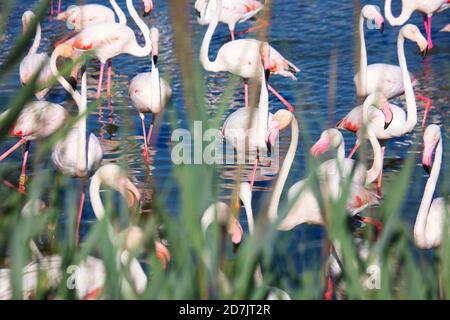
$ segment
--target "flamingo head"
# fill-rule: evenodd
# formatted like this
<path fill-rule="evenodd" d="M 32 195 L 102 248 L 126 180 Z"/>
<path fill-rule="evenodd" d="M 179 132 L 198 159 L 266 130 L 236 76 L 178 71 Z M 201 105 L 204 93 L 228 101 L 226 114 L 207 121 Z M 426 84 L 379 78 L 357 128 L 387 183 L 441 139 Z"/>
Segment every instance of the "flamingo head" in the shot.
<path fill-rule="evenodd" d="M 432 124 L 427 127 L 424 133 L 423 140 L 423 147 L 424 147 L 422 159 L 422 163 L 423 167 L 427 173 L 430 173 L 432 164 L 433 153 L 441 138 L 441 131 L 439 125 Z"/>
<path fill-rule="evenodd" d="M 144 16 L 146 16 L 150 14 L 150 13 L 153 9 L 154 5 L 153 6 L 153 1 L 151 0 L 143 0 L 144 6 Z"/>
<path fill-rule="evenodd" d="M 131 209 L 134 205 L 140 202 L 141 198 L 141 194 L 139 190 L 137 188 L 127 177 L 120 177 L 119 180 L 119 192 L 124 195 L 126 195 L 128 205 Z"/>
<path fill-rule="evenodd" d="M 418 27 L 412 24 L 407 24 L 401 28 L 400 32 L 403 36 L 411 41 L 416 42 L 419 47 L 421 53 L 423 57 L 425 57 L 428 51 L 428 43 L 424 36 L 421 33 Z"/>
<path fill-rule="evenodd" d="M 371 5 L 365 5 L 362 9 L 361 13 L 364 17 L 365 18 L 374 21 L 378 30 L 382 33 L 383 33 L 384 29 L 384 19 L 377 6 Z"/>
<path fill-rule="evenodd" d="M 156 256 L 159 261 L 164 269 L 167 267 L 170 262 L 172 258 L 170 252 L 167 247 L 162 242 L 156 241 L 154 242 L 155 248 Z"/>
<path fill-rule="evenodd" d="M 152 27 L 150 30 L 150 37 L 152 48 L 152 55 L 154 64 L 156 65 L 158 57 L 159 51 L 159 31 L 156 27 Z"/>
<path fill-rule="evenodd" d="M 331 128 L 323 131 L 318 141 L 311 147 L 310 152 L 316 159 L 322 154 L 332 148 L 336 149 L 341 145 L 343 141 L 343 137 L 341 132 L 335 128 Z"/>
<path fill-rule="evenodd" d="M 270 73 L 270 64 L 271 66 L 270 59 L 270 46 L 268 42 L 262 42 L 260 48 L 260 52 L 263 65 L 266 79 L 266 81 L 268 80 Z"/>
<path fill-rule="evenodd" d="M 35 17 L 35 15 L 32 11 L 28 10 L 24 12 L 22 16 L 22 29 L 24 33 L 26 32 L 27 28 L 27 27 Z"/>
<path fill-rule="evenodd" d="M 373 106 L 378 109 L 383 113 L 384 117 L 385 124 L 384 125 L 384 129 L 387 129 L 390 125 L 392 123 L 393 117 L 392 105 L 388 102 L 387 98 L 381 93 L 379 92 L 374 92 L 365 99 L 370 101 L 372 105 Z"/>
<path fill-rule="evenodd" d="M 289 110 L 281 109 L 276 112 L 272 118 L 265 136 L 266 143 L 269 154 L 270 154 L 272 150 L 272 146 L 274 146 L 276 142 L 279 132 L 285 129 L 292 121 L 294 116 Z"/>

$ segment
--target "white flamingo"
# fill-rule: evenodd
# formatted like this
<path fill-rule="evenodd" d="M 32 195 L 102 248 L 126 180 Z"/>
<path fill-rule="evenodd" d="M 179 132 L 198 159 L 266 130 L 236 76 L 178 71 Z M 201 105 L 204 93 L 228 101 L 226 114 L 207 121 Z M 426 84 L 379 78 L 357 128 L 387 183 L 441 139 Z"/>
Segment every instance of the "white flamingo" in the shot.
<path fill-rule="evenodd" d="M 261 66 L 260 49 L 262 42 L 255 39 L 241 39 L 228 42 L 220 48 L 214 61 L 210 61 L 208 55 L 211 40 L 219 21 L 222 5 L 222 0 L 217 0 L 216 13 L 211 23 L 210 23 L 203 39 L 200 51 L 200 61 L 205 70 L 215 72 L 219 72 L 226 71 L 244 78 L 245 86 L 244 94 L 245 96 L 245 106 L 248 107 L 248 79 L 259 78 Z M 283 57 L 280 53 L 270 46 L 269 60 L 268 64 L 270 72 L 295 79 L 294 73 L 301 71 L 295 65 Z M 292 113 L 293 108 L 274 88 L 269 85 L 268 89 L 278 97 Z"/>
<path fill-rule="evenodd" d="M 408 69 L 404 52 L 404 42 L 405 38 L 410 40 L 416 42 L 421 49 L 421 51 L 425 51 L 427 44 L 425 39 L 416 26 L 409 24 L 402 27 L 399 32 L 398 39 L 398 54 L 400 67 L 405 95 L 407 112 L 395 105 L 386 103 L 381 110 L 374 112 L 371 121 L 371 126 L 376 136 L 380 140 L 386 140 L 403 136 L 413 131 L 417 123 L 417 107 L 411 79 Z M 357 106 L 348 113 L 337 125 L 338 128 L 342 128 L 350 131 L 355 132 L 362 127 L 362 122 L 363 106 Z M 381 183 L 382 171 L 378 181 L 378 191 L 381 195 Z M 358 140 L 349 157 L 351 157 L 359 146 Z M 382 149 L 382 163 L 384 160 L 385 146 L 383 144 Z"/>
<path fill-rule="evenodd" d="M 232 40 L 235 40 L 235 28 L 236 24 L 245 22 L 253 17 L 261 11 L 265 7 L 261 2 L 254 0 L 224 0 L 222 3 L 221 12 L 219 21 L 228 25 Z M 198 14 L 198 22 L 201 24 L 207 24 L 211 23 L 215 14 L 216 0 L 196 0 L 195 4 L 195 8 Z M 244 34 L 262 27 L 263 23 L 261 26 L 251 28 L 243 32 Z"/>
<path fill-rule="evenodd" d="M 159 69 L 157 65 L 158 56 L 159 52 L 158 48 L 159 32 L 157 28 L 152 28 L 150 31 L 150 37 L 152 45 L 152 71 L 138 74 L 129 82 L 129 96 L 135 108 L 139 111 L 139 115 L 141 119 L 144 141 L 144 155 L 148 157 L 148 145 L 150 142 L 156 115 L 160 113 L 164 109 L 172 94 L 171 86 L 163 79 L 159 75 Z M 148 133 L 147 135 L 145 127 L 145 113 L 152 113 L 152 118 Z"/>
<path fill-rule="evenodd" d="M 427 127 L 423 135 L 424 147 L 422 161 L 423 166 L 430 175 L 427 181 L 421 203 L 418 211 L 414 229 L 414 239 L 417 246 L 423 249 L 428 249 L 440 246 L 442 243 L 444 235 L 447 232 L 450 236 L 450 227 L 448 230 L 444 229 L 446 218 L 450 217 L 450 197 L 441 197 L 433 199 L 433 195 L 436 187 L 439 176 L 442 163 L 443 148 L 443 144 L 440 127 L 433 124 Z M 436 150 L 434 161 L 432 159 L 434 150 Z"/>
<path fill-rule="evenodd" d="M 399 26 L 404 24 L 411 16 L 414 11 L 419 11 L 424 14 L 424 25 L 427 37 L 428 48 L 432 50 L 433 46 L 431 34 L 432 24 L 432 18 L 433 14 L 443 11 L 449 7 L 449 0 L 402 0 L 402 10 L 400 16 L 394 17 L 391 10 L 391 4 L 392 0 L 385 0 L 385 14 L 387 19 L 392 26 Z"/>

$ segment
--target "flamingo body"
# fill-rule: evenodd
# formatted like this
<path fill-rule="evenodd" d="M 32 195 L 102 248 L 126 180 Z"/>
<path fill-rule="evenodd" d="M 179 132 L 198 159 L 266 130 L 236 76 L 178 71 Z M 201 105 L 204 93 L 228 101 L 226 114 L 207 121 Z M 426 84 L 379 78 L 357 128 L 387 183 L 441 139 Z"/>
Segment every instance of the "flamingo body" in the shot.
<path fill-rule="evenodd" d="M 101 23 L 108 22 L 115 23 L 115 14 L 113 10 L 103 5 L 95 4 L 86 4 L 79 6 L 71 6 L 65 11 L 61 13 L 57 16 L 57 20 L 67 21 L 68 26 L 78 31 L 90 26 Z"/>
<path fill-rule="evenodd" d="M 153 113 L 157 114 L 162 110 L 169 100 L 172 94 L 172 91 L 169 84 L 163 79 L 159 77 L 161 92 L 161 99 L 160 103 L 155 106 L 152 102 L 154 98 L 150 89 L 152 86 L 152 72 L 145 72 L 137 75 L 130 81 L 129 88 L 129 94 L 131 101 L 132 99 L 133 104 L 140 113 Z"/>

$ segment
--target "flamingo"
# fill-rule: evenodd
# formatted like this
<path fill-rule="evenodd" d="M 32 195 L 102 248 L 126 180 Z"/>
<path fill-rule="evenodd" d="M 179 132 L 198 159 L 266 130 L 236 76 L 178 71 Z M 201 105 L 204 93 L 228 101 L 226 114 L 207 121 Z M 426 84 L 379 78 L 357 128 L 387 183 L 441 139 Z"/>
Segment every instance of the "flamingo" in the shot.
<path fill-rule="evenodd" d="M 400 29 L 398 37 L 398 54 L 400 67 L 405 95 L 407 112 L 395 105 L 386 103 L 380 111 L 375 111 L 371 120 L 371 126 L 377 138 L 382 141 L 382 164 L 384 160 L 385 147 L 384 144 L 385 140 L 403 136 L 413 131 L 417 123 L 417 107 L 410 75 L 408 69 L 404 52 L 404 38 L 408 39 L 417 43 L 421 51 L 425 53 L 427 46 L 427 42 L 416 26 L 411 24 L 407 24 Z M 362 127 L 362 120 L 363 106 L 357 106 L 348 113 L 337 125 L 337 127 L 354 132 Z M 378 180 L 378 192 L 381 196 L 381 190 L 382 170 Z M 349 156 L 350 158 L 359 146 L 358 140 Z"/>
<path fill-rule="evenodd" d="M 225 0 L 222 4 L 219 21 L 228 25 L 232 40 L 235 40 L 235 24 L 244 22 L 250 19 L 260 12 L 265 7 L 261 2 L 254 0 Z M 215 13 L 213 9 L 215 0 L 197 0 L 195 3 L 195 8 L 198 14 L 198 22 L 201 24 L 207 24 L 211 23 Z M 262 27 L 262 26 L 251 28 L 242 33 L 246 33 Z M 215 6 L 217 6 L 216 2 Z"/>
<path fill-rule="evenodd" d="M 354 83 L 356 88 L 356 92 L 359 97 L 366 97 L 370 94 L 378 91 L 383 93 L 388 99 L 404 94 L 405 90 L 403 84 L 401 67 L 383 63 L 367 64 L 367 56 L 364 32 L 364 18 L 374 20 L 381 33 L 384 28 L 384 21 L 383 17 L 378 11 L 376 7 L 372 5 L 367 5 L 362 8 L 359 20 L 360 57 L 360 63 L 359 70 L 354 77 Z M 416 98 L 425 101 L 425 112 L 423 122 L 424 127 L 430 106 L 432 101 L 428 98 L 417 94 Z M 400 43 L 397 43 L 398 50 L 400 50 Z M 426 53 L 426 49 L 424 52 L 421 47 L 424 56 Z"/>
<path fill-rule="evenodd" d="M 269 100 L 266 81 L 270 72 L 268 68 L 267 60 L 270 47 L 266 42 L 261 44 L 261 56 L 264 61 L 263 63 L 264 67 L 260 64 L 261 87 L 259 105 L 257 109 L 253 110 L 247 107 L 241 108 L 235 111 L 227 117 L 222 128 L 222 132 L 227 142 L 229 142 L 237 152 L 241 162 L 244 160 L 246 155 L 251 156 L 255 155 L 251 183 L 252 188 L 253 188 L 258 162 L 258 156 L 259 152 L 266 151 L 270 152 L 280 131 L 284 130 L 289 124 L 289 117 L 281 109 L 274 114 L 269 113 Z"/>
<path fill-rule="evenodd" d="M 19 138 L 19 141 L 0 156 L 0 161 L 4 160 L 5 158 L 22 145 L 25 144 L 25 151 L 23 155 L 22 167 L 21 171 L 19 187 L 19 192 L 25 193 L 26 168 L 29 150 L 30 142 L 36 140 L 41 140 L 50 136 L 63 126 L 68 116 L 67 112 L 61 105 L 52 103 L 45 101 L 36 101 L 26 104 L 9 130 L 9 135 Z M 8 116 L 11 110 L 7 110 L 0 115 L 0 121 L 4 121 Z"/>
<path fill-rule="evenodd" d="M 424 26 L 427 37 L 428 48 L 431 49 L 433 48 L 432 38 L 431 36 L 432 18 L 433 14 L 440 12 L 448 8 L 450 1 L 448 0 L 402 0 L 402 10 L 400 16 L 394 17 L 391 10 L 391 0 L 385 0 L 385 11 L 386 17 L 389 22 L 392 26 L 399 26 L 404 24 L 411 16 L 414 11 L 421 11 L 424 15 Z"/>
<path fill-rule="evenodd" d="M 75 36 L 63 43 L 71 45 L 74 48 L 82 51 L 87 50 L 93 50 L 96 57 L 100 60 L 101 64 L 96 99 L 100 98 L 105 63 L 108 62 L 107 85 L 107 97 L 111 97 L 111 75 L 112 69 L 111 58 L 124 53 L 139 57 L 143 57 L 149 54 L 151 50 L 150 31 L 146 24 L 140 19 L 133 5 L 132 0 L 126 0 L 127 8 L 131 16 L 136 23 L 143 34 L 146 44 L 142 47 L 138 44 L 133 30 L 129 27 L 119 23 L 105 22 L 89 26 L 82 30 Z"/>
<path fill-rule="evenodd" d="M 446 217 L 448 217 L 450 212 L 449 197 L 441 197 L 433 199 L 433 196 L 439 176 L 442 162 L 443 144 L 440 126 L 432 124 L 427 127 L 423 136 L 424 147 L 422 161 L 423 166 L 429 175 L 419 209 L 414 227 L 414 239 L 416 246 L 422 249 L 429 249 L 441 246 L 443 239 L 445 231 L 450 235 L 450 229 L 447 230 L 444 228 Z M 432 161 L 433 151 L 436 151 L 434 161 Z"/>
<path fill-rule="evenodd" d="M 245 106 L 248 107 L 248 79 L 254 78 L 258 78 L 261 66 L 260 53 L 261 41 L 254 39 L 241 39 L 228 42 L 220 48 L 214 61 L 210 61 L 208 55 L 211 40 L 219 21 L 222 5 L 222 0 L 217 0 L 215 15 L 207 30 L 203 39 L 200 51 L 200 61 L 205 70 L 215 72 L 226 71 L 244 78 L 244 84 Z M 270 46 L 269 61 L 269 66 L 270 72 L 284 76 L 296 80 L 294 73 L 301 71 L 295 65 L 283 57 L 280 53 Z M 274 88 L 269 85 L 268 88 L 292 113 L 293 109 L 291 104 L 284 99 Z"/>
<path fill-rule="evenodd" d="M 170 86 L 164 79 L 160 78 L 157 63 L 159 50 L 158 46 L 159 32 L 157 28 L 152 28 L 150 31 L 150 37 L 152 45 L 152 71 L 138 74 L 129 82 L 129 95 L 132 102 L 136 109 L 138 109 L 141 120 L 144 140 L 144 155 L 148 156 L 148 143 L 150 143 L 155 117 L 158 114 L 164 109 L 172 94 L 172 91 Z M 147 137 L 145 126 L 145 113 L 152 113 L 152 119 Z"/>
<path fill-rule="evenodd" d="M 86 179 L 93 174 L 95 170 L 99 167 L 103 157 L 103 150 L 97 137 L 92 132 L 89 136 L 89 140 L 87 141 L 86 125 L 87 97 L 87 78 L 85 70 L 82 75 L 81 96 L 78 91 L 73 90 L 64 78 L 60 76 L 56 66 L 56 58 L 61 55 L 67 57 L 73 54 L 71 46 L 63 45 L 57 47 L 54 51 L 51 57 L 51 67 L 53 72 L 61 84 L 72 96 L 78 107 L 78 112 L 81 119 L 74 125 L 65 138 L 57 142 L 53 148 L 52 157 L 53 162 L 58 170 L 64 174 L 73 177 L 82 178 L 82 190 L 76 224 L 76 242 L 78 245 L 79 239 L 79 228 L 81 220 L 84 202 L 86 187 Z"/>

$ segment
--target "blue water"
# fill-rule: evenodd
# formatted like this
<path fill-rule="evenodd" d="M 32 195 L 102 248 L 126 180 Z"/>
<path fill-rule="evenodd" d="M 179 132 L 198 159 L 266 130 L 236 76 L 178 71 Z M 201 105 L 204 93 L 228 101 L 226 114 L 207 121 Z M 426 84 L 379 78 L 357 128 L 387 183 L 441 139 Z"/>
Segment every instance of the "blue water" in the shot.
<path fill-rule="evenodd" d="M 302 70 L 296 82 L 279 76 L 271 76 L 271 84 L 293 103 L 302 128 L 315 140 L 320 136 L 321 131 L 333 125 L 357 104 L 353 80 L 355 69 L 355 29 L 354 4 L 358 1 L 330 0 L 309 1 L 286 0 L 274 2 L 268 42 Z M 88 128 L 100 138 L 105 151 L 104 163 L 115 161 L 123 155 L 118 151 L 118 145 L 129 144 L 127 160 L 134 179 L 144 191 L 144 209 L 150 211 L 153 190 L 146 190 L 144 182 L 148 174 L 143 168 L 141 152 L 142 136 L 139 117 L 128 98 L 128 81 L 138 73 L 150 70 L 150 59 L 124 55 L 114 58 L 114 87 L 119 93 L 115 95 L 110 106 L 105 102 L 88 118 Z M 407 42 L 405 50 L 409 68 L 419 82 L 416 93 L 430 97 L 433 101 L 428 122 L 442 125 L 446 145 L 448 134 L 443 128 L 450 112 L 449 101 L 449 83 L 450 34 L 437 31 L 450 21 L 450 10 L 436 15 L 433 19 L 433 38 L 435 47 L 423 61 L 414 43 Z M 173 92 L 172 100 L 167 109 L 175 110 L 180 120 L 178 126 L 187 127 L 180 71 L 176 61 L 168 2 L 157 0 L 155 9 L 146 21 L 148 25 L 157 26 L 161 33 L 159 62 L 161 74 L 170 79 Z M 156 187 L 162 186 L 171 175 L 172 165 L 169 146 L 171 130 L 167 111 L 163 119 L 158 122 L 155 138 L 151 144 L 152 164 L 151 175 Z M 375 30 L 365 30 L 369 63 L 381 62 L 397 64 L 396 41 L 399 28 L 390 27 L 386 20 L 385 32 L 381 34 Z M 412 134 L 388 143 L 385 164 L 384 182 L 388 184 L 395 178 L 414 143 L 421 143 L 421 130 L 419 126 Z M 422 168 L 417 153 L 417 165 L 413 173 L 414 179 L 404 203 L 404 220 L 411 230 L 419 205 L 423 188 L 427 177 Z M 0 64 L 4 61 L 21 31 L 20 17 L 25 10 L 34 8 L 36 1 L 23 0 L 17 2 L 6 26 L 6 35 L 1 43 Z M 218 98 L 229 79 L 229 74 L 205 74 L 208 108 L 215 109 L 220 102 Z M 64 24 L 50 21 L 48 17 L 43 22 L 43 39 L 40 50 L 51 52 L 52 44 L 67 32 Z M 4 110 L 20 87 L 17 67 L 0 86 L 0 111 Z M 324 244 L 318 241 L 322 236 L 321 231 L 306 232 L 301 227 L 297 238 L 302 241 L 303 254 L 315 256 Z M 307 147 L 301 138 L 294 165 L 291 170 L 287 187 L 306 175 L 305 157 Z M 206 27 L 197 25 L 193 4 L 188 12 L 193 32 L 193 47 L 197 56 Z M 210 52 L 212 58 L 228 35 L 228 28 L 221 24 L 215 33 Z M 256 208 L 262 204 L 270 188 L 270 182 L 257 182 L 253 204 Z M 56 86 L 48 97 L 49 101 L 74 107 L 62 88 Z M 95 95 L 98 66 L 96 62 L 89 62 L 89 92 L 91 99 Z M 16 185 L 19 173 L 20 151 L 16 153 L 3 162 L 17 165 L 17 172 L 11 172 L 7 177 Z M 224 198 L 229 197 L 231 185 L 228 172 L 233 172 L 233 167 L 225 169 L 227 174 L 223 176 Z M 93 217 L 88 197 L 84 213 L 83 234 Z M 234 95 L 235 99 L 226 116 L 236 108 L 243 106 L 243 89 Z M 177 193 L 175 189 L 167 205 L 176 214 L 178 204 Z M 415 13 L 409 22 L 418 25 L 424 34 L 421 14 Z M 120 129 L 126 123 L 131 124 L 134 135 L 124 136 Z M 12 138 L 0 140 L 2 152 L 16 141 Z M 281 138 L 281 151 L 285 152 L 289 143 L 289 133 Z M 278 110 L 283 105 L 271 95 L 271 110 Z M 351 134 L 345 133 L 347 149 L 351 147 L 355 137 Z M 361 5 L 371 3 L 383 7 L 384 0 L 361 1 Z M 331 83 L 329 75 L 332 70 L 336 70 L 336 83 Z M 254 21 L 237 26 L 238 31 L 248 28 Z M 423 117 L 423 104 L 418 102 L 419 120 Z M 33 176 L 33 164 L 30 160 L 27 174 Z M 400 1 L 395 1 L 393 12 L 398 13 Z M 63 0 L 63 8 L 75 2 Z M 99 0 L 93 2 L 108 5 L 109 1 Z M 139 34 L 138 39 L 143 40 L 134 23 L 130 24 Z M 402 106 L 405 101 L 401 98 L 394 101 Z M 125 0 L 119 0 L 120 7 L 125 8 Z M 442 179 L 436 195 L 440 194 Z M 330 90 L 330 82 L 336 91 Z M 336 96 L 329 99 L 330 92 Z M 244 214 L 242 224 L 246 225 Z"/>

